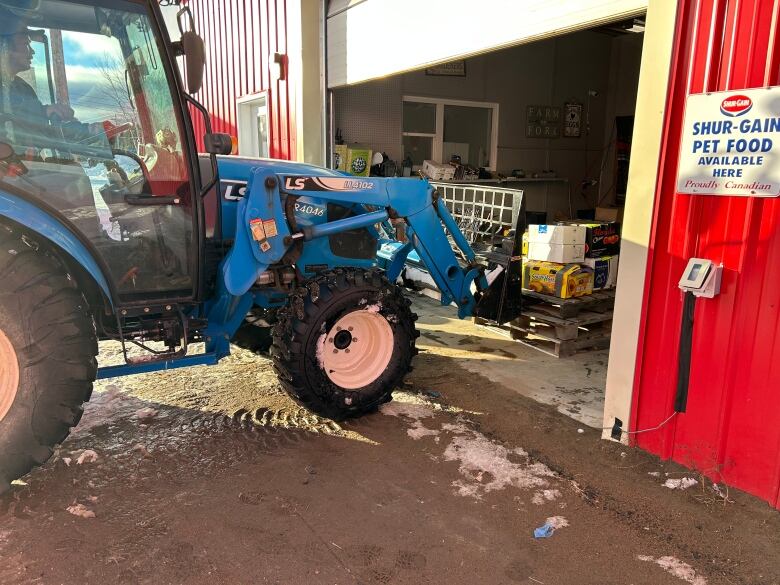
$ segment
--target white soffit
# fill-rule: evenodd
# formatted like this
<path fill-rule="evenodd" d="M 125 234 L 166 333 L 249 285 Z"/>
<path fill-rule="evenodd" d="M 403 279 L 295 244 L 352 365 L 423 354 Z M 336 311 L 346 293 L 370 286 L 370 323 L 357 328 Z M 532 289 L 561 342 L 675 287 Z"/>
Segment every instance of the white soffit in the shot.
<path fill-rule="evenodd" d="M 340 87 L 507 47 L 521 44 L 641 15 L 647 10 L 647 0 L 456 0 L 330 0 L 327 21 L 328 87 Z"/>

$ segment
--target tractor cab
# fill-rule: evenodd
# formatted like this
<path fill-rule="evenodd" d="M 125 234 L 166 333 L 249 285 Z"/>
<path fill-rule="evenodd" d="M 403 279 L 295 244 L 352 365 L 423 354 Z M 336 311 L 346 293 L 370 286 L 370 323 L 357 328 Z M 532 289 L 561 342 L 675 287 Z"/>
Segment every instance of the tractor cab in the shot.
<path fill-rule="evenodd" d="M 91 249 L 109 282 L 114 305 L 127 306 L 140 302 L 192 300 L 198 292 L 200 245 L 198 171 L 194 167 L 192 136 L 185 98 L 179 89 L 174 60 L 165 51 L 171 46 L 164 34 L 158 9 L 143 1 L 88 2 L 73 0 L 30 0 L 23 2 L 0 1 L 0 187 L 27 200 L 59 218 Z"/>

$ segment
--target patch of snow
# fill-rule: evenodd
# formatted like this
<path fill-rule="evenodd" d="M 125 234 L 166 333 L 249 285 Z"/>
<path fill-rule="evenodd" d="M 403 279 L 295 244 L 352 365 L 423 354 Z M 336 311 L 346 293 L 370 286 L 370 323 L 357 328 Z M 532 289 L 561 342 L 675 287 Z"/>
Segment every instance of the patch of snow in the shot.
<path fill-rule="evenodd" d="M 91 463 L 95 462 L 98 458 L 98 454 L 93 450 L 87 450 L 83 451 L 76 460 L 77 465 L 82 465 L 86 463 Z"/>
<path fill-rule="evenodd" d="M 431 408 L 423 404 L 395 401 L 381 405 L 380 410 L 382 414 L 399 417 L 401 416 L 413 419 L 418 420 L 435 416 Z"/>
<path fill-rule="evenodd" d="M 520 447 L 510 449 L 493 441 L 462 423 L 443 423 L 439 430 L 426 426 L 422 421 L 437 415 L 434 406 L 418 396 L 402 394 L 408 401 L 397 400 L 380 406 L 381 414 L 411 419 L 412 423 L 406 434 L 416 440 L 432 435 L 437 444 L 441 439 L 448 440 L 443 433 L 454 435 L 445 449 L 443 456 L 446 461 L 458 461 L 461 478 L 452 482 L 458 495 L 480 499 L 486 493 L 512 486 L 523 489 L 537 488 L 542 497 L 550 501 L 560 496 L 559 490 L 549 489 L 549 479 L 557 475 L 543 463 L 531 463 L 528 453 Z"/>
<path fill-rule="evenodd" d="M 667 479 L 663 486 L 672 489 L 687 489 L 698 483 L 697 479 L 686 477 L 676 479 Z"/>
<path fill-rule="evenodd" d="M 658 565 L 668 573 L 692 585 L 707 585 L 707 581 L 704 576 L 697 574 L 696 570 L 686 563 L 672 556 L 665 556 L 657 558 L 645 555 L 637 555 L 637 559 L 644 562 L 652 562 Z"/>
<path fill-rule="evenodd" d="M 82 504 L 75 504 L 70 506 L 66 510 L 72 515 L 87 519 L 88 518 L 95 518 L 96 516 L 94 512 Z"/>
<path fill-rule="evenodd" d="M 317 341 L 316 348 L 316 357 L 318 365 L 322 368 L 324 368 L 323 360 L 324 358 L 325 345 L 327 337 L 327 333 L 322 333 L 319 337 Z"/>
<path fill-rule="evenodd" d="M 533 495 L 532 503 L 536 505 L 541 505 L 549 501 L 553 501 L 557 498 L 561 496 L 560 490 L 555 489 L 548 489 L 544 490 L 538 491 Z"/>
<path fill-rule="evenodd" d="M 569 526 L 569 522 L 565 517 L 559 516 L 555 516 L 551 517 L 548 517 L 545 524 L 549 524 L 555 530 Z"/>
<path fill-rule="evenodd" d="M 415 440 L 418 440 L 426 436 L 438 436 L 441 432 L 436 430 L 427 428 L 421 421 L 421 419 L 433 417 L 435 413 L 428 407 L 422 404 L 407 403 L 401 402 L 391 402 L 381 406 L 379 411 L 384 414 L 398 417 L 402 416 L 413 420 L 413 424 L 407 431 L 408 436 Z"/>
<path fill-rule="evenodd" d="M 648 472 L 648 475 L 655 477 L 660 477 L 660 472 L 658 471 L 654 471 L 652 472 Z"/>
<path fill-rule="evenodd" d="M 549 483 L 547 478 L 556 476 L 546 465 L 539 463 L 529 463 L 527 453 L 522 449 L 518 448 L 510 450 L 475 431 L 467 430 L 467 432 L 454 437 L 443 454 L 445 460 L 460 462 L 459 470 L 464 479 L 455 481 L 452 485 L 457 488 L 457 493 L 462 496 L 468 496 L 480 499 L 483 494 L 511 486 L 525 489 L 547 487 Z M 509 458 L 510 454 L 525 458 L 526 462 L 514 463 Z M 484 475 L 488 475 L 489 480 L 485 480 Z"/>
<path fill-rule="evenodd" d="M 69 467 L 72 461 L 73 460 L 69 457 L 63 457 L 62 460 L 66 465 L 67 466 Z"/>
<path fill-rule="evenodd" d="M 370 305 L 366 306 L 364 310 L 365 310 L 371 313 L 379 313 L 382 308 L 382 307 L 381 303 L 377 303 Z"/>
<path fill-rule="evenodd" d="M 407 430 L 407 435 L 413 439 L 418 440 L 424 437 L 428 436 L 432 436 L 437 437 L 441 433 L 437 430 L 426 428 L 419 420 L 414 422 L 413 426 Z"/>

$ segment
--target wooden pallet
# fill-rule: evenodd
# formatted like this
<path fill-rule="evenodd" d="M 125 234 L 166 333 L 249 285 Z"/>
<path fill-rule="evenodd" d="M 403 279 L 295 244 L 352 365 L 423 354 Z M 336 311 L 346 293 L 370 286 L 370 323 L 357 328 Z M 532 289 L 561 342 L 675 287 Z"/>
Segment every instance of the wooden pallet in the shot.
<path fill-rule="evenodd" d="M 601 349 L 609 346 L 613 313 L 614 291 L 599 292 L 592 296 L 569 299 L 562 299 L 528 291 L 528 295 L 546 301 L 527 307 L 519 318 L 499 328 L 493 324 L 491 329 L 507 334 L 513 339 L 555 357 L 567 357 L 584 350 Z M 487 326 L 491 324 L 475 318 L 475 323 Z"/>
<path fill-rule="evenodd" d="M 563 340 L 539 337 L 535 335 L 529 335 L 517 340 L 518 342 L 542 352 L 553 356 L 557 358 L 562 358 L 569 357 L 581 351 L 603 349 L 609 347 L 610 341 L 610 332 L 596 331 L 580 335 L 576 339 L 570 340 Z"/>
<path fill-rule="evenodd" d="M 528 307 L 531 310 L 541 312 L 563 319 L 568 319 L 578 316 L 582 311 L 597 312 L 603 312 L 612 310 L 614 306 L 615 294 L 615 289 L 594 292 L 590 295 L 567 299 L 563 299 L 553 296 L 523 289 L 522 294 L 524 298 L 544 301 Z"/>
<path fill-rule="evenodd" d="M 539 311 L 529 310 L 523 312 L 522 316 L 510 324 L 511 328 L 526 334 L 533 334 L 541 337 L 563 341 L 577 339 L 582 333 L 600 330 L 611 331 L 613 311 L 609 311 L 602 313 L 583 311 L 576 317 L 568 319 L 562 319 Z"/>

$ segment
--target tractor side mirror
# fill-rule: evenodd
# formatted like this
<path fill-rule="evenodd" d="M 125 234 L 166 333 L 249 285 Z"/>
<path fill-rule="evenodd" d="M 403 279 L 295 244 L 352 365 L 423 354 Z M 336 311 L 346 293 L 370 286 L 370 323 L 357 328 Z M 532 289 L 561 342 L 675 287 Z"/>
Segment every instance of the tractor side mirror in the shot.
<path fill-rule="evenodd" d="M 206 151 L 210 154 L 221 155 L 227 155 L 231 154 L 233 147 L 233 142 L 231 137 L 229 134 L 221 133 L 209 133 L 204 136 L 204 143 Z"/>
<path fill-rule="evenodd" d="M 201 89 L 204 75 L 206 60 L 204 40 L 195 31 L 194 20 L 189 7 L 184 7 L 177 14 L 177 21 L 181 36 L 180 40 L 174 44 L 174 52 L 185 57 L 186 80 L 187 90 L 190 94 L 196 93 Z"/>

